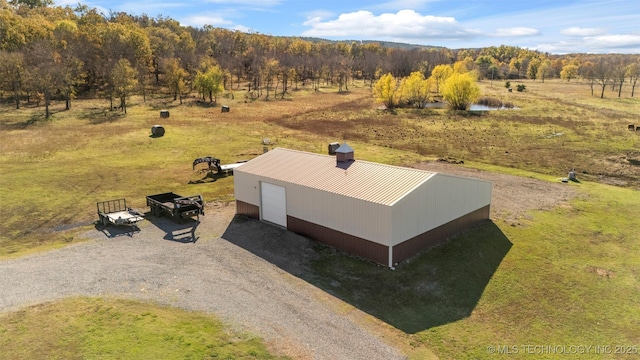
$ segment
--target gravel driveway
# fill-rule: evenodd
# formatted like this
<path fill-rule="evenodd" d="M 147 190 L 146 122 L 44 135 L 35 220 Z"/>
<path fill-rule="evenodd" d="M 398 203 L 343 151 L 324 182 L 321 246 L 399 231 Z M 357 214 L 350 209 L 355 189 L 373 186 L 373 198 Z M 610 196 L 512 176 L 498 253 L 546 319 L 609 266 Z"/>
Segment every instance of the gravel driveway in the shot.
<path fill-rule="evenodd" d="M 347 314 L 336 310 L 338 300 L 223 237 L 239 239 L 238 231 L 246 225 L 253 227 L 251 233 L 269 237 L 284 236 L 284 240 L 295 237 L 303 253 L 305 247 L 311 251 L 307 240 L 278 228 L 255 221 L 247 221 L 243 226 L 233 225 L 233 205 L 210 210 L 194 230 L 193 223 L 178 225 L 167 219 L 153 219 L 141 223 L 141 231 L 130 236 L 110 228 L 87 231 L 83 236 L 91 238 L 89 242 L 71 246 L 62 249 L 11 260 L 0 261 L 0 312 L 15 310 L 22 307 L 75 295 L 110 296 L 154 301 L 190 310 L 206 311 L 215 314 L 234 328 L 261 336 L 278 352 L 300 359 L 404 359 L 399 352 L 366 330 L 355 321 L 359 311 L 355 309 Z"/>

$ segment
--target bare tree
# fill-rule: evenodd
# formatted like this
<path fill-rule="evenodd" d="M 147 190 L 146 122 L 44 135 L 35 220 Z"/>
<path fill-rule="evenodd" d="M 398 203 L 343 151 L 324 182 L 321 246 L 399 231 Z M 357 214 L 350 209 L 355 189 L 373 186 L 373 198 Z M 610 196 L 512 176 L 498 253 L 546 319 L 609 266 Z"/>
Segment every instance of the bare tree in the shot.
<path fill-rule="evenodd" d="M 596 81 L 596 75 L 595 67 L 594 63 L 590 61 L 586 61 L 579 66 L 578 72 L 579 76 L 587 81 L 590 87 L 592 97 L 594 94 L 594 88 Z"/>
<path fill-rule="evenodd" d="M 594 65 L 594 77 L 595 81 L 600 85 L 601 89 L 601 94 L 600 98 L 604 98 L 604 94 L 606 86 L 609 82 L 611 78 L 611 74 L 610 67 L 606 60 L 601 57 Z"/>
<path fill-rule="evenodd" d="M 52 95 L 54 92 L 62 87 L 63 73 L 62 75 L 63 68 L 59 58 L 53 50 L 49 42 L 41 40 L 35 43 L 28 51 L 26 58 L 30 76 L 28 82 L 31 89 L 39 94 L 43 96 L 45 107 L 45 118 L 47 119 L 51 116 L 49 107 Z"/>
<path fill-rule="evenodd" d="M 627 68 L 627 76 L 629 77 L 629 81 L 632 87 L 631 96 L 632 97 L 634 97 L 634 93 L 636 84 L 640 75 L 640 63 L 635 62 L 630 64 Z"/>
<path fill-rule="evenodd" d="M 627 62 L 625 57 L 619 55 L 615 60 L 610 66 L 611 80 L 614 85 L 618 87 L 618 97 L 621 97 L 621 91 L 627 75 Z"/>
<path fill-rule="evenodd" d="M 377 44 L 369 44 L 363 48 L 362 55 L 362 67 L 363 77 L 365 80 L 368 78 L 370 82 L 370 87 L 373 87 L 374 80 L 376 79 L 378 70 L 380 70 L 380 65 L 382 61 L 386 56 L 386 49 Z"/>

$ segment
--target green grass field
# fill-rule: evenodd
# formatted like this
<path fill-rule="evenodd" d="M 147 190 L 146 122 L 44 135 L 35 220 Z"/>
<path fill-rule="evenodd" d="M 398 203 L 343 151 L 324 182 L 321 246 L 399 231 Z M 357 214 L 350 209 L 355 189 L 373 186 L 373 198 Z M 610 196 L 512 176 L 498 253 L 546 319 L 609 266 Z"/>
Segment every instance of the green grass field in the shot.
<path fill-rule="evenodd" d="M 181 106 L 160 95 L 147 101 L 133 97 L 127 115 L 106 111 L 109 103 L 103 100 L 77 100 L 70 111 L 55 103 L 51 120 L 43 120 L 44 108 L 26 106 L 18 112 L 5 102 L 0 107 L 0 128 L 3 134 L 0 150 L 0 257 L 14 257 L 82 241 L 77 234 L 96 220 L 95 202 L 124 196 L 132 207 L 145 209 L 145 195 L 169 191 L 186 195 L 202 194 L 206 201 L 233 201 L 233 178 L 201 183 L 204 175 L 191 170 L 194 158 L 212 155 L 227 163 L 253 158 L 263 152 L 263 139 L 269 139 L 269 148 L 282 147 L 324 153 L 329 142 L 347 140 L 361 159 L 400 165 L 441 158 L 463 159 L 468 167 L 555 180 L 575 168 L 582 182 L 574 185 L 580 194 L 567 205 L 533 213 L 519 227 L 497 220 L 425 254 L 392 272 L 330 251 L 314 266 L 316 276 L 308 281 L 373 316 L 370 326 L 416 360 L 433 353 L 442 358 L 495 358 L 488 346 L 519 349 L 515 357 L 527 357 L 525 345 L 565 345 L 640 346 L 640 228 L 635 220 L 640 210 L 640 132 L 627 131 L 627 124 L 639 123 L 640 101 L 623 92 L 622 99 L 608 89 L 604 100 L 590 95 L 589 85 L 548 80 L 544 83 L 526 81 L 527 91 L 508 93 L 501 82 L 481 83 L 483 95 L 514 103 L 519 110 L 462 113 L 434 110 L 399 109 L 393 112 L 377 110 L 366 86 L 354 84 L 347 95 L 328 88 L 317 94 L 299 91 L 280 101 L 246 101 L 236 94 L 236 100 L 219 100 L 232 108 L 230 113 L 221 113 L 218 106 L 199 106 L 192 100 Z M 148 305 L 104 299 L 71 299 L 58 303 L 0 316 L 0 339 L 13 338 L 1 344 L 8 354 L 53 354 L 52 358 L 86 357 L 110 348 L 130 331 L 154 344 L 165 337 L 139 309 Z M 150 313 L 167 317 L 187 327 L 210 328 L 213 333 L 223 332 L 205 315 L 186 314 L 171 308 L 153 308 Z M 228 348 L 236 359 L 255 352 L 257 358 L 268 358 L 258 341 L 244 340 Z M 75 316 L 77 307 L 108 309 L 117 306 L 117 321 L 108 321 L 110 309 L 65 325 L 59 320 Z M 35 349 L 31 340 L 42 338 L 32 324 L 44 324 L 44 328 L 61 329 L 65 336 L 48 338 Z M 165 136 L 153 139 L 149 128 L 158 123 L 166 128 Z M 200 358 L 213 343 L 200 342 L 192 358 Z M 90 332 L 77 332 L 84 322 L 104 324 Z M 584 354 L 578 358 L 620 358 L 614 354 Z M 170 119 L 159 119 L 159 109 L 169 109 Z M 356 280 L 376 276 L 383 285 Z M 132 351 L 146 352 L 144 345 L 132 345 Z M 186 349 L 177 337 L 175 349 Z M 544 354 L 535 358 L 558 358 Z"/>
<path fill-rule="evenodd" d="M 640 232 L 624 213 L 631 214 L 640 211 L 637 191 L 598 184 L 581 184 L 579 197 L 566 206 L 543 212 L 535 212 L 523 226 L 513 227 L 502 222 L 488 223 L 444 245 L 431 250 L 392 272 L 331 252 L 317 266 L 317 273 L 326 275 L 308 281 L 390 325 L 400 333 L 399 337 L 414 359 L 421 359 L 421 347 L 429 348 L 442 359 L 490 359 L 496 356 L 487 350 L 489 346 L 517 348 L 521 356 L 526 354 L 526 345 L 594 345 L 623 345 L 636 346 L 640 344 L 640 298 L 634 295 L 640 293 Z M 620 358 L 619 354 L 592 354 L 583 354 L 578 358 Z M 548 354 L 539 358 L 557 358 L 559 354 Z M 381 279 L 373 282 L 363 279 Z"/>
<path fill-rule="evenodd" d="M 0 317 L 0 359 L 7 359 L 222 359 L 286 359 L 270 355 L 261 339 L 234 332 L 209 315 L 184 311 L 151 304 L 115 299 L 71 298 L 59 302 L 39 305 Z"/>

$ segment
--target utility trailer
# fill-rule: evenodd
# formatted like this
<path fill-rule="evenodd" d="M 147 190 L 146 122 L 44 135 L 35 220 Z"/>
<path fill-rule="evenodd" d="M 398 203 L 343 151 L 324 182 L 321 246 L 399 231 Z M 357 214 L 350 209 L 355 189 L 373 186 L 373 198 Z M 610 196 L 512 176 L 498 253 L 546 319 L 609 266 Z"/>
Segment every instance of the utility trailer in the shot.
<path fill-rule="evenodd" d="M 140 221 L 144 219 L 143 215 L 137 211 L 127 207 L 126 199 L 122 198 L 119 199 L 97 202 L 97 212 L 101 223 L 106 226 L 110 224 L 115 225 L 122 225 L 135 226 Z"/>
<path fill-rule="evenodd" d="M 150 208 L 151 214 L 157 217 L 164 215 L 168 216 L 179 222 L 186 218 L 196 216 L 199 221 L 199 216 L 204 214 L 204 202 L 201 195 L 183 196 L 170 192 L 153 195 L 147 196 L 147 204 Z"/>

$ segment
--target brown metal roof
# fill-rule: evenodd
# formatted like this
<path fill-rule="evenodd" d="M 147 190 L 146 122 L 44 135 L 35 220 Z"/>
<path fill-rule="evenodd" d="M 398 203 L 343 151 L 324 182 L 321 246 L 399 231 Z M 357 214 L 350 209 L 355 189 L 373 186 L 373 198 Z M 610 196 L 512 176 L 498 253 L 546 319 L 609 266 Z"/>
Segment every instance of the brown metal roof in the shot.
<path fill-rule="evenodd" d="M 391 205 L 433 176 L 434 172 L 357 160 L 346 163 L 336 163 L 337 157 L 280 148 L 276 148 L 244 164 L 236 169 L 236 173 L 242 172 L 304 186 L 384 205 Z"/>

